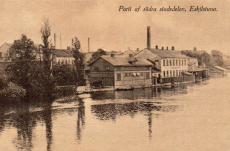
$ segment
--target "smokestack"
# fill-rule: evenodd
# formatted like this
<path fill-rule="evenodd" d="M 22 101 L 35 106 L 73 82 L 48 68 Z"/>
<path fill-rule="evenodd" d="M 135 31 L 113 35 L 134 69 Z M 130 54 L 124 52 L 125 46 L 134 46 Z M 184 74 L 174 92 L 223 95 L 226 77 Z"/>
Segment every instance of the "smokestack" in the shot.
<path fill-rule="evenodd" d="M 172 50 L 174 50 L 174 46 L 172 46 Z"/>
<path fill-rule="evenodd" d="M 90 52 L 90 39 L 88 37 L 88 52 Z"/>
<path fill-rule="evenodd" d="M 150 49 L 151 47 L 151 39 L 150 26 L 147 26 L 147 49 Z"/>
<path fill-rule="evenodd" d="M 56 47 L 56 34 L 54 32 L 54 47 Z"/>
<path fill-rule="evenodd" d="M 61 34 L 60 35 L 60 47 L 62 50 L 62 45 Z"/>

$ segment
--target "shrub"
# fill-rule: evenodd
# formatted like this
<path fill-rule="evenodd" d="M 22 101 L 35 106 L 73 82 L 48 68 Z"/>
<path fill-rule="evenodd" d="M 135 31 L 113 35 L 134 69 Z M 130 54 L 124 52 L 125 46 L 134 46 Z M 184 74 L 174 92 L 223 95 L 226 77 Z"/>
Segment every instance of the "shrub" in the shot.
<path fill-rule="evenodd" d="M 2 101 L 17 101 L 21 100 L 21 98 L 26 96 L 26 90 L 21 87 L 22 86 L 17 86 L 17 85 L 11 82 L 9 82 L 7 86 L 1 90 L 0 91 L 0 97 Z"/>

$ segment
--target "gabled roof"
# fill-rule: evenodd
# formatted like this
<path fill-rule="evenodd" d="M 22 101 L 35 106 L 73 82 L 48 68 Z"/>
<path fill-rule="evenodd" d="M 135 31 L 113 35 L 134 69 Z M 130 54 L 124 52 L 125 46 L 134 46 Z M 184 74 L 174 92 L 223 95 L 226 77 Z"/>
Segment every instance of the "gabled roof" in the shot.
<path fill-rule="evenodd" d="M 53 54 L 57 56 L 58 57 L 73 57 L 72 54 L 71 50 L 67 50 L 55 49 L 54 51 L 53 49 Z"/>
<path fill-rule="evenodd" d="M 224 71 L 228 71 L 228 70 L 219 66 L 213 66 L 216 68 Z"/>
<path fill-rule="evenodd" d="M 114 66 L 152 66 L 152 64 L 148 61 L 146 59 L 140 58 L 132 59 L 134 58 L 130 59 L 129 57 L 124 57 L 120 56 L 116 57 L 116 56 L 113 57 L 105 55 L 103 56 L 102 56 L 98 58 L 89 64 L 89 66 L 94 63 L 94 62 L 100 58 L 104 59 L 105 60 Z M 134 63 L 130 63 L 131 60 Z"/>
<path fill-rule="evenodd" d="M 184 59 L 189 58 L 187 56 L 183 55 L 182 55 L 180 51 L 172 50 L 167 50 L 153 49 L 146 49 L 148 50 L 162 58 L 186 58 Z"/>
<path fill-rule="evenodd" d="M 146 59 L 140 58 L 136 58 L 137 61 L 132 64 L 128 62 L 131 60 L 133 61 L 136 59 L 131 59 L 128 57 L 117 57 L 113 56 L 115 57 L 107 56 L 101 56 L 101 58 L 102 58 L 108 62 L 115 66 L 152 66 L 152 64 L 148 61 Z"/>
<path fill-rule="evenodd" d="M 190 67 L 192 66 L 188 66 L 188 71 L 191 72 L 199 71 L 208 70 L 205 68 L 201 68 L 196 66 Z"/>

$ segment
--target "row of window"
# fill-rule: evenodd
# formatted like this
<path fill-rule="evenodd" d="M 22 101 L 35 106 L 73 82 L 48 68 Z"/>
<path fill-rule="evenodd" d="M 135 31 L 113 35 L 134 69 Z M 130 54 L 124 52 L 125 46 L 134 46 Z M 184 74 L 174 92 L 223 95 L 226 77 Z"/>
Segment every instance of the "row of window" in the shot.
<path fill-rule="evenodd" d="M 186 70 L 166 70 L 168 71 L 163 71 L 163 77 L 177 77 L 182 75 L 180 74 Z"/>
<path fill-rule="evenodd" d="M 131 77 L 144 76 L 145 74 L 145 79 L 150 79 L 150 73 L 148 72 L 139 72 L 135 73 L 124 73 L 124 77 Z M 121 81 L 121 76 L 122 74 L 121 73 L 117 73 L 117 81 Z"/>
<path fill-rule="evenodd" d="M 186 66 L 187 64 L 187 60 L 183 59 L 184 60 L 170 60 L 166 59 L 166 61 L 164 58 L 163 62 L 163 66 Z"/>
<path fill-rule="evenodd" d="M 58 64 L 74 64 L 74 60 L 72 59 L 58 59 Z"/>
<path fill-rule="evenodd" d="M 124 77 L 128 77 L 139 76 L 143 76 L 145 74 L 142 72 L 138 73 L 126 73 L 125 72 Z"/>

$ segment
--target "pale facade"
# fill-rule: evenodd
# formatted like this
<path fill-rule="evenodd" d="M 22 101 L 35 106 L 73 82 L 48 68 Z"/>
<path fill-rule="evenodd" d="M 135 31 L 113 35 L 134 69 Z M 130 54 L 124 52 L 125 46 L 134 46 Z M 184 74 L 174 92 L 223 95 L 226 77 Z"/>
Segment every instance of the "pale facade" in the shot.
<path fill-rule="evenodd" d="M 162 78 L 173 77 L 177 77 L 181 76 L 183 72 L 187 72 L 188 70 L 188 58 L 180 53 L 180 52 L 173 50 L 166 50 L 154 49 L 148 50 L 150 49 L 145 49 L 141 51 L 134 57 L 138 57 L 146 59 L 153 63 L 153 68 L 162 71 L 159 73 L 152 73 L 152 74 L 154 77 L 158 77 L 157 74 L 159 75 L 160 74 Z M 154 69 L 153 72 L 155 72 Z"/>
<path fill-rule="evenodd" d="M 62 64 L 74 64 L 74 60 L 76 60 L 72 57 L 56 57 L 54 60 L 55 63 Z"/>
<path fill-rule="evenodd" d="M 189 71 L 188 70 L 188 60 L 184 58 L 162 58 L 161 61 L 161 72 L 162 70 L 161 76 L 164 77 L 176 77 L 181 76 L 181 73 Z"/>

